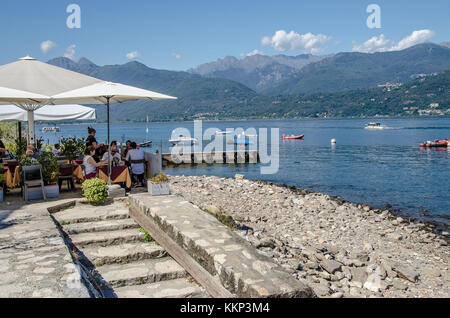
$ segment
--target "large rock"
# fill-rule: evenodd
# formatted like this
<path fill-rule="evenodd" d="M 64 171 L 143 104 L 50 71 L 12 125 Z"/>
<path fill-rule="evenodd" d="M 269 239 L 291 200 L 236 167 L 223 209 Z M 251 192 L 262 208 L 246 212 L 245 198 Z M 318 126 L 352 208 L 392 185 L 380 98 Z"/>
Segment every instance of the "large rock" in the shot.
<path fill-rule="evenodd" d="M 324 259 L 320 262 L 320 266 L 329 273 L 333 275 L 336 271 L 340 271 L 342 265 L 339 263 L 333 260 Z"/>
<path fill-rule="evenodd" d="M 384 289 L 382 283 L 381 277 L 375 272 L 371 274 L 370 274 L 367 279 L 363 286 L 364 286 L 364 288 L 373 292 L 378 292 Z"/>
<path fill-rule="evenodd" d="M 394 268 L 394 271 L 396 271 L 398 275 L 398 276 L 411 282 L 416 283 L 419 279 L 420 274 L 412 268 L 406 265 L 398 264 L 396 264 Z"/>
<path fill-rule="evenodd" d="M 352 279 L 352 283 L 353 282 L 359 283 L 362 287 L 363 286 L 367 279 L 368 275 L 366 269 L 367 268 L 361 267 L 357 268 L 351 268 L 350 270 Z"/>

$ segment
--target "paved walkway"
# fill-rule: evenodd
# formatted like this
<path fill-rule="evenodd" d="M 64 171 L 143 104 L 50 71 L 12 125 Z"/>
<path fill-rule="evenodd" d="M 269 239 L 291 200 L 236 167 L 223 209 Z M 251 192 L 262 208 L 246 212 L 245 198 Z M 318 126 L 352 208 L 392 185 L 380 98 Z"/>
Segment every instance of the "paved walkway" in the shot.
<path fill-rule="evenodd" d="M 25 205 L 19 201 L 0 204 L 0 298 L 26 298 L 37 297 L 76 298 L 90 297 L 88 290 L 82 282 L 81 275 L 73 262 L 70 254 L 56 225 L 47 208 L 70 200 L 63 200 Z"/>

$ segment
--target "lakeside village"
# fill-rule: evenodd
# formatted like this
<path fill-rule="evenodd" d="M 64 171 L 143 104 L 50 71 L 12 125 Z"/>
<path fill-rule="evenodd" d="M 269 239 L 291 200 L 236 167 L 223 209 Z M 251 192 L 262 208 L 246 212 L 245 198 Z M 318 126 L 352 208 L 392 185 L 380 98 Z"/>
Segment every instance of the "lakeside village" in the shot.
<path fill-rule="evenodd" d="M 95 128 L 89 127 L 86 138 L 62 138 L 58 144 L 48 145 L 35 138 L 34 121 L 45 117 L 44 107 L 48 107 L 63 120 L 81 111 L 66 103 L 104 104 L 108 112 L 110 104 L 130 100 L 150 99 L 157 101 L 175 97 L 116 83 L 106 82 L 26 57 L 0 70 L 0 78 L 9 79 L 8 72 L 24 74 L 29 80 L 0 88 L 0 102 L 14 104 L 18 115 L 10 120 L 28 122 L 27 137 L 19 126 L 15 140 L 2 140 L 0 147 L 2 158 L 2 194 L 0 208 L 0 297 L 87 297 L 118 298 L 263 297 L 450 297 L 449 233 L 427 222 L 400 217 L 386 209 L 375 209 L 365 204 L 354 204 L 319 193 L 248 179 L 238 173 L 234 178 L 169 176 L 162 172 L 164 154 L 145 152 L 151 141 L 139 144 L 130 140 L 124 145 L 110 139 L 110 124 L 108 120 L 108 141 L 106 145 L 97 142 Z M 195 152 L 195 146 L 203 143 L 184 132 L 175 131 L 169 141 L 178 150 L 170 153 L 181 160 L 175 164 L 196 162 L 217 163 L 275 163 L 265 150 L 254 148 L 264 132 L 240 132 L 215 130 L 209 133 L 230 142 L 233 151 Z M 271 134 L 273 148 L 280 139 L 300 142 L 305 136 L 300 130 L 297 135 Z M 449 147 L 447 139 L 423 143 L 421 147 Z M 365 129 L 389 129 L 381 123 L 368 123 Z M 0 104 L 0 116 L 7 116 L 4 106 Z"/>

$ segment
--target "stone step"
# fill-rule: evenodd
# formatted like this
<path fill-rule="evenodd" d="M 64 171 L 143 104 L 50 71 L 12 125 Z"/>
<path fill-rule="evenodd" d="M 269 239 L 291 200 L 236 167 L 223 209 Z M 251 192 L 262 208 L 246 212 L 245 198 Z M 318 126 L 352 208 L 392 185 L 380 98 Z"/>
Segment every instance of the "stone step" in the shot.
<path fill-rule="evenodd" d="M 161 258 L 167 255 L 164 249 L 153 242 L 139 242 L 135 243 L 124 243 L 119 245 L 115 245 L 103 247 L 97 246 L 87 246 L 81 249 L 81 251 L 86 259 L 88 259 L 90 263 L 97 267 L 109 264 L 121 264 L 153 258 Z"/>
<path fill-rule="evenodd" d="M 70 236 L 72 243 L 80 249 L 84 246 L 91 245 L 99 245 L 104 246 L 117 245 L 123 243 L 135 242 L 139 241 L 144 242 L 145 240 L 145 234 L 140 232 L 138 229 L 125 229 L 127 230 L 113 231 L 95 232 L 75 234 Z"/>
<path fill-rule="evenodd" d="M 76 234 L 94 232 L 111 231 L 137 228 L 141 227 L 132 219 L 129 218 L 127 219 L 110 220 L 93 222 L 79 223 L 75 223 L 62 226 L 64 230 L 67 234 Z"/>
<path fill-rule="evenodd" d="M 105 297 L 132 298 L 204 298 L 209 297 L 205 290 L 196 283 L 185 278 L 176 279 L 140 285 L 120 287 L 114 289 L 113 293 L 105 293 Z"/>
<path fill-rule="evenodd" d="M 113 288 L 136 285 L 140 285 L 181 278 L 185 278 L 187 276 L 187 272 L 176 262 L 171 257 L 166 257 L 158 259 L 151 259 L 143 260 L 126 264 L 114 264 L 101 266 L 95 269 L 99 275 L 98 277 L 100 284 L 107 288 Z"/>
<path fill-rule="evenodd" d="M 82 205 L 78 205 L 73 208 L 52 214 L 58 222 L 62 225 L 91 222 L 110 220 L 124 219 L 129 218 L 128 210 L 125 205 L 121 205 L 112 209 L 107 208 L 103 207 L 98 207 L 93 210 L 91 206 L 85 207 Z"/>

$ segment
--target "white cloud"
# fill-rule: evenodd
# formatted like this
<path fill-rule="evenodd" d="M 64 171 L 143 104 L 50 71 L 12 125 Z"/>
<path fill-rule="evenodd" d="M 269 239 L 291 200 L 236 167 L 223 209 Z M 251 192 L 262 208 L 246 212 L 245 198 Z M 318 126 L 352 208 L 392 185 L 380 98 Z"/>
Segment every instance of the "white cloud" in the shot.
<path fill-rule="evenodd" d="M 175 59 L 180 60 L 185 58 L 184 56 L 178 53 L 172 53 L 172 55 Z"/>
<path fill-rule="evenodd" d="M 300 50 L 306 53 L 317 54 L 324 50 L 325 46 L 332 38 L 328 36 L 321 34 L 316 35 L 311 33 L 301 34 L 297 33 L 294 31 L 287 32 L 283 30 L 280 30 L 275 32 L 275 33 L 272 37 L 266 36 L 262 38 L 261 42 L 263 46 L 269 46 L 273 47 L 276 51 L 285 51 Z"/>
<path fill-rule="evenodd" d="M 255 55 L 264 55 L 264 54 L 263 52 L 256 49 L 246 55 L 247 57 Z"/>
<path fill-rule="evenodd" d="M 381 34 L 379 37 L 375 36 L 371 38 L 367 41 L 362 44 L 363 45 L 358 45 L 357 43 L 353 42 L 353 47 L 352 51 L 357 52 L 367 53 L 380 52 L 384 52 L 389 50 L 392 45 L 392 41 L 388 39 L 385 38 L 384 34 Z"/>
<path fill-rule="evenodd" d="M 131 60 L 136 59 L 140 57 L 140 53 L 138 51 L 134 51 L 129 53 L 128 54 L 127 52 L 126 57 Z"/>
<path fill-rule="evenodd" d="M 72 60 L 75 60 L 75 52 L 76 54 L 75 50 L 76 46 L 77 45 L 73 44 L 71 45 L 67 48 L 65 52 L 64 57 L 68 58 Z"/>
<path fill-rule="evenodd" d="M 410 47 L 427 41 L 434 37 L 435 32 L 427 29 L 415 31 L 401 40 L 397 43 L 393 41 L 388 39 L 382 33 L 379 37 L 375 36 L 367 41 L 360 45 L 354 42 L 353 45 L 353 51 L 356 52 L 370 53 L 379 52 L 396 51 L 405 49 Z"/>
<path fill-rule="evenodd" d="M 434 37 L 435 33 L 434 31 L 426 29 L 422 30 L 415 31 L 410 35 L 401 40 L 393 49 L 394 50 L 402 50 L 415 45 L 426 42 Z"/>
<path fill-rule="evenodd" d="M 46 40 L 48 41 L 43 41 L 40 46 L 41 47 L 41 51 L 46 54 L 52 50 L 56 45 L 57 44 L 50 40 Z"/>

